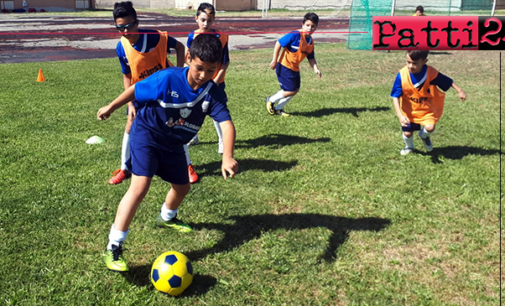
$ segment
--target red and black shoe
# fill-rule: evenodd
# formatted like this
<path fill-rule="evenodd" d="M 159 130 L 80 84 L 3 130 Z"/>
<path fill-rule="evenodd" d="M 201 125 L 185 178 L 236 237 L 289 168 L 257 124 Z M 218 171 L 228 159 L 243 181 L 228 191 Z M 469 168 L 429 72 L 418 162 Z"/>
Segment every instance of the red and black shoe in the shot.
<path fill-rule="evenodd" d="M 109 184 L 114 185 L 122 183 L 125 179 L 127 179 L 131 177 L 131 173 L 127 170 L 118 169 L 112 173 L 113 177 L 109 180 Z"/>

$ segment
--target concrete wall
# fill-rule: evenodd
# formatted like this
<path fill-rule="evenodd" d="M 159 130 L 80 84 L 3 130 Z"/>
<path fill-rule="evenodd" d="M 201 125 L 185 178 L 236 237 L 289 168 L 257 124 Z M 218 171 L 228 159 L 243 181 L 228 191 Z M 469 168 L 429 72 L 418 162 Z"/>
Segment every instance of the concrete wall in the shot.
<path fill-rule="evenodd" d="M 44 1 L 36 0 L 25 0 L 27 5 L 26 7 L 23 7 L 23 0 L 0 0 L 0 2 L 3 2 L 1 7 L 7 6 L 10 7 L 13 5 L 14 9 L 24 9 L 28 12 L 28 8 L 36 8 L 38 12 L 42 9 L 49 11 L 72 11 L 82 9 L 93 8 L 96 0 L 42 0 Z"/>
<path fill-rule="evenodd" d="M 235 11 L 256 10 L 257 8 L 257 2 L 263 0 L 214 0 L 214 5 L 216 10 L 219 11 Z"/>
<path fill-rule="evenodd" d="M 334 8 L 336 9 L 340 9 L 344 7 L 350 7 L 352 3 L 352 0 L 293 0 L 289 1 L 283 0 L 268 0 L 269 4 L 268 9 L 285 9 L 300 10 L 323 9 L 330 9 Z M 260 10 L 263 8 L 263 1 L 258 0 L 257 9 Z"/>

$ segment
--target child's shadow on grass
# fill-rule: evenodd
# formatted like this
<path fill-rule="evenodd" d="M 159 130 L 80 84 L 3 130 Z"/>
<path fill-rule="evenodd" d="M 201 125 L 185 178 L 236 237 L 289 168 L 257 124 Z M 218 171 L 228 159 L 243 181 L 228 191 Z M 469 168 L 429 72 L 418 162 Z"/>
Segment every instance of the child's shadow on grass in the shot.
<path fill-rule="evenodd" d="M 432 152 L 426 153 L 420 153 L 426 155 L 430 155 L 433 163 L 440 164 L 438 163 L 443 163 L 441 157 L 445 158 L 454 159 L 461 159 L 466 156 L 471 155 L 478 155 L 485 156 L 487 155 L 504 154 L 498 150 L 490 149 L 484 149 L 476 147 L 462 146 L 450 146 L 446 147 L 434 147 Z"/>
<path fill-rule="evenodd" d="M 326 108 L 320 109 L 310 112 L 291 112 L 292 115 L 296 116 L 315 117 L 317 118 L 331 115 L 335 113 L 347 113 L 351 114 L 355 117 L 359 117 L 358 112 L 375 112 L 388 111 L 391 109 L 388 107 L 384 107 L 366 108 L 362 108 Z"/>
<path fill-rule="evenodd" d="M 332 231 L 328 246 L 323 254 L 320 254 L 319 258 L 332 263 L 336 258 L 336 250 L 348 239 L 350 231 L 372 231 L 376 232 L 385 228 L 390 224 L 390 220 L 386 219 L 372 217 L 355 219 L 342 217 L 319 214 L 285 214 L 281 215 L 269 214 L 259 215 L 233 216 L 229 218 L 235 221 L 233 225 L 218 223 L 207 223 L 191 224 L 195 230 L 207 229 L 210 230 L 218 230 L 224 232 L 224 237 L 216 244 L 212 247 L 206 249 L 189 252 L 185 254 L 192 260 L 200 259 L 210 254 L 229 251 L 251 240 L 259 238 L 263 233 L 278 229 L 297 230 L 302 229 L 324 227 Z"/>
<path fill-rule="evenodd" d="M 292 168 L 296 166 L 298 162 L 297 160 L 286 162 L 272 160 L 260 159 L 239 159 L 237 161 L 239 165 L 239 174 L 246 171 L 256 169 L 261 170 L 265 172 L 280 171 L 285 171 Z M 200 176 L 222 176 L 221 167 L 222 161 L 217 161 L 197 166 L 197 171 Z"/>
<path fill-rule="evenodd" d="M 216 278 L 209 275 L 203 275 L 196 273 L 194 275 L 193 281 L 189 287 L 179 296 L 182 297 L 186 297 L 203 295 L 213 288 L 217 282 Z M 122 274 L 127 281 L 139 287 L 145 287 L 151 285 L 150 275 L 151 269 L 151 265 L 143 265 L 141 266 L 130 267 L 130 271 Z M 152 285 L 152 291 L 156 290 Z M 176 297 L 169 297 L 172 298 L 178 298 Z"/>
<path fill-rule="evenodd" d="M 238 140 L 235 145 L 235 148 L 239 148 L 244 149 L 254 148 L 262 146 L 266 146 L 275 149 L 280 148 L 284 146 L 298 144 L 308 144 L 318 142 L 328 142 L 332 139 L 328 138 L 318 138 L 314 139 L 303 137 L 290 135 L 280 134 L 268 134 L 255 139 L 243 140 Z"/>

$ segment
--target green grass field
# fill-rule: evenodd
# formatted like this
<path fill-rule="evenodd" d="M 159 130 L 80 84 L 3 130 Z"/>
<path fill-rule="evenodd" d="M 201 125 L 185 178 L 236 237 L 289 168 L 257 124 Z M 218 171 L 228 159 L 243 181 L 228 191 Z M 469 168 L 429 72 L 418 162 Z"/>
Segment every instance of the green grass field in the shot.
<path fill-rule="evenodd" d="M 220 157 L 217 153 L 217 136 L 209 118 L 199 135 L 202 143 L 189 150 L 201 178 L 181 205 L 180 217 L 197 229 L 185 235 L 153 226 L 169 185 L 156 177 L 134 220 L 125 247 L 130 273 L 123 275 L 107 271 L 100 258 L 119 202 L 130 182 L 115 186 L 107 185 L 110 173 L 120 165 L 120 149 L 126 116 L 121 108 L 106 122 L 96 120 L 96 111 L 121 93 L 122 81 L 118 59 L 12 64 L 0 65 L 0 277 L 0 304 L 7 305 L 497 305 L 500 301 L 500 101 L 500 52 L 432 52 L 428 63 L 455 80 L 468 94 L 467 102 L 461 104 L 453 88 L 447 93 L 445 113 L 432 137 L 435 149 L 426 155 L 417 136 L 415 142 L 418 152 L 404 157 L 398 153 L 403 146 L 398 122 L 389 95 L 397 71 L 404 65 L 404 52 L 346 51 L 342 44 L 318 44 L 315 51 L 324 78 L 318 80 L 307 63 L 303 63 L 301 92 L 286 107 L 292 118 L 268 116 L 263 99 L 279 89 L 274 72 L 268 68 L 271 49 L 233 52 L 226 82 L 229 105 L 237 131 L 236 156 L 241 171 L 234 179 L 224 180 L 220 174 Z M 169 250 L 182 251 L 193 261 L 195 280 L 182 296 L 174 298 L 156 292 L 148 278 L 151 264 L 159 254 Z M 95 134 L 107 140 L 103 145 L 88 145 L 84 141 Z M 43 69 L 47 82 L 35 83 L 38 69 Z"/>

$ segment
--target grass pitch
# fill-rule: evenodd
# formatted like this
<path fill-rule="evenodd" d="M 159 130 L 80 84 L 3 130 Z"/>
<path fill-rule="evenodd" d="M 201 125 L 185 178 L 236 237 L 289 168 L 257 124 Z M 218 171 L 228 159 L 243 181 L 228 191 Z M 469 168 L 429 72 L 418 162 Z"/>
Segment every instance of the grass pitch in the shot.
<path fill-rule="evenodd" d="M 301 91 L 286 107 L 292 118 L 268 116 L 263 99 L 279 89 L 274 72 L 268 68 L 272 50 L 233 51 L 226 81 L 230 107 L 237 130 L 236 156 L 241 173 L 227 182 L 220 175 L 220 157 L 217 153 L 217 137 L 209 118 L 199 135 L 202 143 L 189 150 L 201 178 L 181 205 L 180 217 L 194 226 L 196 231 L 187 235 L 154 227 L 154 220 L 169 186 L 156 177 L 130 228 L 125 254 L 132 271 L 126 275 L 108 272 L 100 259 L 119 202 L 130 182 L 115 186 L 106 184 L 111 172 L 119 167 L 121 141 L 126 120 L 123 108 L 103 123 L 95 119 L 96 110 L 116 97 L 122 88 L 120 67 L 116 59 L 0 65 L 0 118 L 0 303 L 8 305 L 448 305 L 495 305 L 499 303 L 500 128 L 500 54 L 496 52 L 432 52 L 428 63 L 450 77 L 468 93 L 467 103 L 460 103 L 453 88 L 447 93 L 445 113 L 432 137 L 435 150 L 426 155 L 418 138 L 414 141 L 419 152 L 405 156 L 398 154 L 403 145 L 398 122 L 389 95 L 397 71 L 404 65 L 404 52 L 347 51 L 342 45 L 318 44 L 315 53 L 324 77 L 318 80 L 307 63 L 303 63 Z M 147 278 L 154 258 L 168 250 L 181 251 L 191 259 L 196 273 L 193 283 L 179 299 L 157 293 Z M 84 141 L 95 134 L 107 140 L 103 145 L 88 145 Z M 36 83 L 37 71 L 43 69 L 47 82 Z"/>

